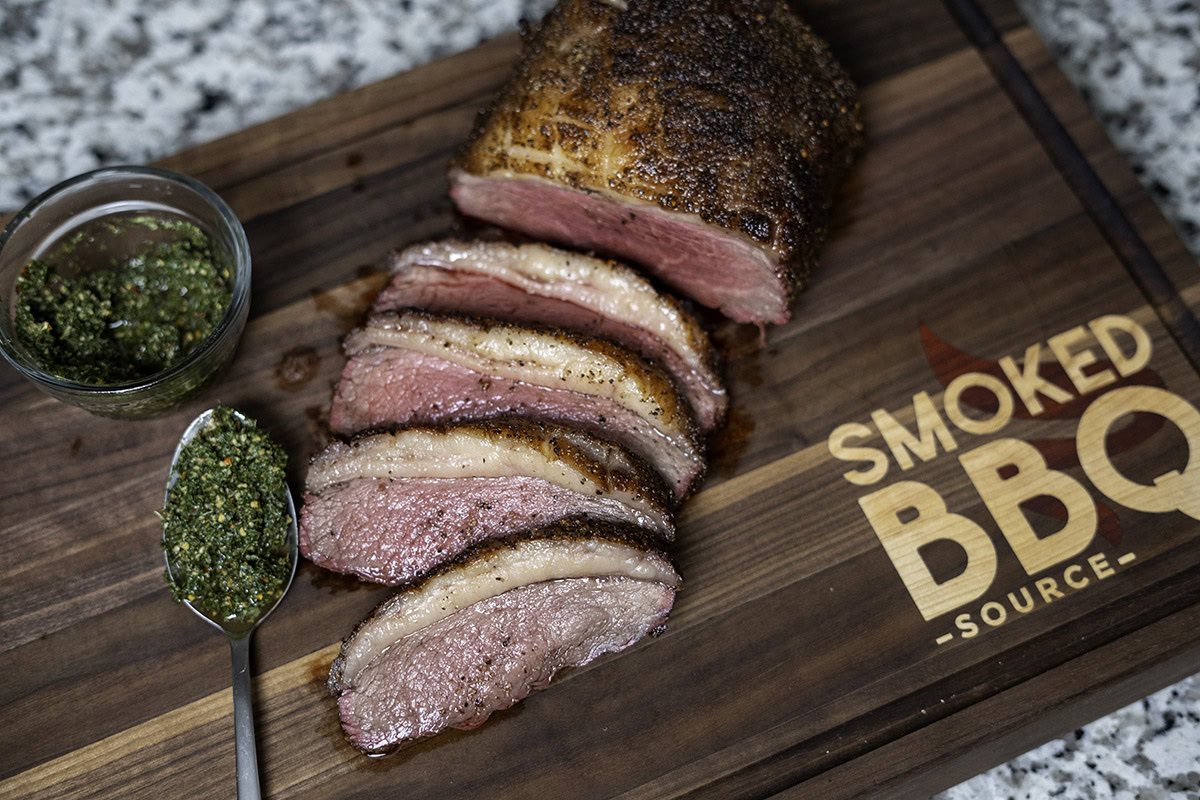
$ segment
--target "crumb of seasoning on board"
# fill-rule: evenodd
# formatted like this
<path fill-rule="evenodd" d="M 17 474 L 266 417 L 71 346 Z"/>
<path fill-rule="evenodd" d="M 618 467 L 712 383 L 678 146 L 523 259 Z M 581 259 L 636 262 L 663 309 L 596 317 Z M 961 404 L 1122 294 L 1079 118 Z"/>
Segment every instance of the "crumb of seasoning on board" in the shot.
<path fill-rule="evenodd" d="M 232 273 L 207 234 L 187 219 L 134 214 L 101 219 L 59 242 L 44 258 L 31 261 L 16 280 L 15 337 L 42 369 L 60 379 L 89 384 L 115 384 L 137 380 L 158 373 L 185 357 L 209 336 L 231 303 L 233 291 Z M 81 253 L 90 249 L 104 251 L 122 240 L 139 242 L 130 257 L 80 267 Z"/>
<path fill-rule="evenodd" d="M 163 547 L 173 568 L 165 574 L 176 601 L 186 600 L 213 620 L 251 622 L 274 603 L 285 587 L 292 568 L 288 537 L 291 520 L 284 504 L 287 455 L 256 423 L 239 419 L 229 407 L 215 408 L 210 424 L 181 449 L 175 471 L 178 477 L 169 490 L 161 516 L 164 528 Z"/>

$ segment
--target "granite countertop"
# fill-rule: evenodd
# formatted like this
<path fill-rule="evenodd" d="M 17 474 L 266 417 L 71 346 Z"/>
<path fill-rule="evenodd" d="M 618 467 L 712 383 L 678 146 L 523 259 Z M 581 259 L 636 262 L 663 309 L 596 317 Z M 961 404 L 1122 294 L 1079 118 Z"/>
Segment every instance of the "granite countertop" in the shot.
<path fill-rule="evenodd" d="M 95 4 L 60 0 L 4 0 L 0 12 L 0 210 L 15 210 L 41 191 L 68 176 L 109 163 L 146 162 L 473 45 L 541 15 L 554 0 L 151 0 L 104 0 L 105 14 L 95 14 Z M 1191 0 L 1017 0 L 1023 10 L 1193 252 L 1200 256 L 1200 4 Z M 1200 798 L 1200 676 L 1194 676 L 939 795 L 940 800 L 987 798 Z"/>

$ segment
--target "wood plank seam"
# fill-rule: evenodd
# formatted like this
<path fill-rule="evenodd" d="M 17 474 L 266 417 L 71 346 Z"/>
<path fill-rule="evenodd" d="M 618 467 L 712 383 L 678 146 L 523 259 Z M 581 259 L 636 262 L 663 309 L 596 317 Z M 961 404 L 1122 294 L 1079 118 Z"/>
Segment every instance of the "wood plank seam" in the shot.
<path fill-rule="evenodd" d="M 943 0 L 951 15 L 981 55 L 997 82 L 1007 95 L 1132 279 L 1149 302 L 1193 368 L 1200 372 L 1200 324 L 1181 298 L 1178 290 L 1072 137 L 1050 107 L 975 0 Z"/>
<path fill-rule="evenodd" d="M 1029 709 L 1013 712 L 1023 704 L 1007 701 L 1014 695 L 1041 694 L 1042 684 L 1060 679 L 1062 674 L 1091 675 L 1093 664 L 1103 663 L 1108 651 L 1120 650 L 1125 667 L 1105 680 L 1107 688 L 1136 682 L 1147 665 L 1168 664 L 1171 669 L 1166 681 L 1181 678 L 1193 671 L 1200 658 L 1200 643 L 1194 633 L 1200 618 L 1200 605 L 1191 605 L 1114 640 L 1102 647 L 1095 648 L 983 700 L 974 707 L 988 709 L 999 715 L 1029 714 Z M 813 777 L 775 795 L 781 798 L 824 796 L 823 788 L 832 789 L 839 773 L 862 768 L 862 762 L 894 754 L 898 764 L 905 760 L 904 750 L 919 751 L 916 741 L 940 734 L 942 729 L 954 728 L 953 739 L 961 741 L 963 736 L 972 736 L 986 743 L 999 744 L 1013 738 L 1012 727 L 998 726 L 994 729 L 980 725 L 967 709 L 946 716 L 883 747 L 880 751 L 846 762 L 828 773 Z M 1074 681 L 1076 689 L 1073 697 L 1059 697 L 1052 707 L 1036 706 L 1034 714 L 1049 713 L 1057 720 L 1078 696 L 1093 694 L 1096 688 L 1085 681 Z M 969 777 L 979 770 L 974 765 L 937 779 L 924 789 L 925 796 Z M 896 767 L 886 790 L 889 798 L 915 795 L 898 793 L 893 790 L 903 774 L 914 775 L 916 767 Z M 1132 699 L 1128 688 L 1103 706 L 1102 713 L 1109 713 Z M 1000 758 L 1016 756 L 1035 743 L 1021 740 L 1016 746 L 1004 743 Z M 1074 726 L 1074 722 L 1056 729 L 1059 736 Z"/>
<path fill-rule="evenodd" d="M 1089 646 L 1080 653 L 1063 652 L 1041 672 L 1026 678 L 999 682 L 986 688 L 984 693 L 957 707 L 942 702 L 911 716 L 891 729 L 892 738 L 884 742 L 858 742 L 852 732 L 841 736 L 849 743 L 837 755 L 806 772 L 779 778 L 779 785 L 753 796 L 760 798 L 770 797 L 792 785 L 816 779 L 827 770 L 852 763 L 862 755 L 919 733 L 926 728 L 1039 678 L 1093 652 L 1137 633 L 1141 628 L 1124 631 L 1114 628 L 1098 635 L 1105 637 L 1096 645 L 1096 637 L 1090 637 Z M 710 789 L 786 756 L 813 746 L 813 737 L 797 737 L 788 731 L 796 724 L 791 720 L 780 723 L 755 737 L 758 743 L 740 743 L 728 749 L 740 751 L 746 747 L 764 751 L 748 760 L 744 756 L 724 758 L 723 752 L 711 754 L 708 758 L 736 762 L 738 766 L 724 771 L 714 780 L 711 773 L 701 788 Z M 1144 627 L 1151 627 L 1168 618 L 1188 613 L 1200 613 L 1200 568 L 1193 568 L 1175 579 L 1153 587 L 1154 594 L 1166 597 L 1166 602 L 1156 606 L 1153 618 L 1143 622 Z M 951 675 L 941 681 L 922 687 L 921 692 L 931 697 L 961 695 L 941 686 L 958 677 Z M 681 786 L 680 790 L 666 795 L 645 793 L 642 788 L 620 795 L 622 800 L 653 796 L 676 798 L 688 797 L 693 792 Z M 1055 631 L 1049 630 L 1022 642 L 1017 650 L 1039 650 L 1039 642 L 1054 640 Z M 906 695 L 875 709 L 872 713 L 884 715 L 889 708 L 902 709 L 914 704 L 915 696 Z M 821 740 L 839 739 L 839 726 L 822 730 L 816 739 Z M 1115 598 L 1106 609 L 1119 609 L 1129 598 Z M 871 694 L 874 684 L 867 684 L 856 690 L 854 694 Z M 1189 634 L 1194 646 L 1200 647 L 1200 634 L 1194 631 Z M 666 785 L 673 784 L 672 773 L 667 773 L 658 779 Z M 923 669 L 920 662 L 905 667 L 905 672 Z M 826 704 L 827 709 L 846 698 L 837 698 Z M 1020 660 L 1011 648 L 1005 656 Z M 859 724 L 862 720 L 854 719 L 845 725 Z M 1182 594 L 1172 591 L 1183 588 Z"/>

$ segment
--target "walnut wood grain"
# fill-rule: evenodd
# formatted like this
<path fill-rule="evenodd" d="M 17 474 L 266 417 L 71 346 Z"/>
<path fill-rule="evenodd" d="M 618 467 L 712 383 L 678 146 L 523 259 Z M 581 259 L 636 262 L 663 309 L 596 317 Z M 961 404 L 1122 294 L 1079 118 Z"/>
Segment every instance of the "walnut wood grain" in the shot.
<path fill-rule="evenodd" d="M 1098 538 L 1087 552 L 1138 553 L 1118 574 L 969 641 L 933 642 L 950 623 L 923 621 L 857 504 L 865 490 L 847 483 L 825 444 L 833 428 L 884 408 L 912 427 L 911 397 L 922 390 L 940 403 L 944 390 L 921 346 L 920 323 L 962 351 L 992 361 L 1104 313 L 1126 314 L 1151 331 L 1155 350 L 1150 366 L 1167 389 L 1200 405 L 1200 383 L 1029 130 L 936 0 L 905 4 L 904 25 L 894 3 L 816 1 L 802 5 L 862 84 L 870 147 L 844 189 L 820 271 L 789 326 L 771 329 L 762 348 L 756 330 L 710 320 L 727 358 L 734 412 L 705 486 L 684 508 L 675 555 L 687 583 L 664 636 L 577 671 L 474 732 L 449 734 L 383 761 L 364 760 L 342 741 L 332 701 L 320 686 L 339 639 L 388 592 L 304 565 L 287 600 L 254 639 L 260 755 L 266 797 L 631 797 L 895 796 L 933 791 L 1200 667 L 1200 525 L 1185 516 L 1117 509 L 1125 548 Z M 217 187 L 245 219 L 256 268 L 250 321 L 237 360 L 205 396 L 160 419 L 134 423 L 102 420 L 51 400 L 7 370 L 0 372 L 0 433 L 6 470 L 0 491 L 0 771 L 0 797 L 229 797 L 235 783 L 227 655 L 220 638 L 172 603 L 162 584 L 156 508 L 172 447 L 187 420 L 219 399 L 256 416 L 289 449 L 292 481 L 301 482 L 342 360 L 338 345 L 382 285 L 385 250 L 450 230 L 456 224 L 445 197 L 444 164 L 517 54 L 509 37 L 167 160 Z M 988 4 L 1013 50 L 1181 289 L 1183 301 L 1200 308 L 1200 283 L 1182 248 L 1044 51 L 1006 3 Z M 903 474 L 937 487 L 950 507 L 981 525 L 1003 550 L 1000 534 L 954 453 Z M 1145 480 L 1187 458 L 1184 439 L 1168 425 L 1118 458 L 1124 470 Z M 1000 434 L 1025 440 L 1072 437 L 1078 419 L 1016 419 Z M 1029 583 L 1011 552 L 1001 552 L 997 588 Z M 960 452 L 989 440 L 962 435 Z M 304 380 L 279 367 L 299 362 Z"/>

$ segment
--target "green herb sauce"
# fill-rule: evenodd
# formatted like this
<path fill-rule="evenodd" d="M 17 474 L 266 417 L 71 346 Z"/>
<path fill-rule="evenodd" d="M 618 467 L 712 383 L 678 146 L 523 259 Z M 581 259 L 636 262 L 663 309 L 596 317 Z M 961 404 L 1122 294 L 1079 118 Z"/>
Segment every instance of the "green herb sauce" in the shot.
<path fill-rule="evenodd" d="M 165 576 L 177 601 L 187 600 L 203 613 L 217 621 L 253 622 L 282 593 L 292 569 L 288 537 L 290 521 L 284 505 L 286 453 L 253 422 L 242 423 L 228 407 L 217 407 L 209 425 L 182 448 L 176 466 L 177 480 L 169 491 L 162 515 L 164 530 L 163 546 L 173 567 Z"/>
<path fill-rule="evenodd" d="M 150 376 L 178 362 L 208 337 L 231 303 L 233 282 L 229 265 L 222 262 L 211 238 L 192 222 L 182 218 L 137 214 L 96 220 L 51 249 L 46 260 L 32 260 L 16 281 L 15 334 L 42 369 L 62 379 L 91 384 L 123 383 Z M 100 269 L 94 264 L 98 255 L 107 257 Z M 122 251 L 133 253 L 124 259 L 110 254 Z"/>

